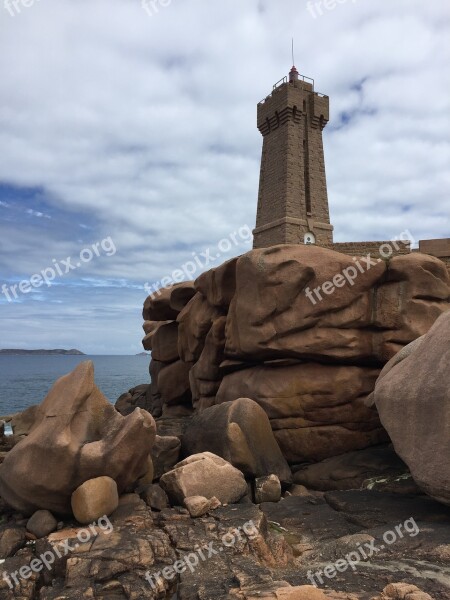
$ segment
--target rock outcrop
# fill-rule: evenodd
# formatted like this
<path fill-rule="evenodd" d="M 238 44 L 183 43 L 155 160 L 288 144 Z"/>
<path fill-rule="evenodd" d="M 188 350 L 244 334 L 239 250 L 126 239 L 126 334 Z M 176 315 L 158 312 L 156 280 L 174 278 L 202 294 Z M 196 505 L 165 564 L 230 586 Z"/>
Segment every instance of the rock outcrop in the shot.
<path fill-rule="evenodd" d="M 151 385 L 147 384 L 141 384 L 122 394 L 115 403 L 115 407 L 118 412 L 124 416 L 127 416 L 133 412 L 134 412 L 135 408 L 141 408 L 151 413 L 152 408 L 151 397 Z"/>
<path fill-rule="evenodd" d="M 155 479 L 159 479 L 164 473 L 170 470 L 179 462 L 179 458 L 181 447 L 181 443 L 179 438 L 175 436 L 160 436 L 156 435 L 155 442 L 152 451 L 152 458 L 154 466 L 154 475 Z"/>
<path fill-rule="evenodd" d="M 329 458 L 318 463 L 306 465 L 294 473 L 294 481 L 305 486 L 310 489 L 323 491 L 357 489 L 383 485 L 383 487 L 392 486 L 396 483 L 401 485 L 395 486 L 399 491 L 417 489 L 411 482 L 407 466 L 396 454 L 391 444 L 385 444 L 380 446 L 374 446 L 363 450 L 355 451 Z"/>
<path fill-rule="evenodd" d="M 305 362 L 284 366 L 275 364 L 258 366 L 224 376 L 216 397 L 216 403 L 228 402 L 241 397 L 252 397 L 264 409 L 268 416 L 278 444 L 289 463 L 317 462 L 326 458 L 386 441 L 387 437 L 380 424 L 377 412 L 373 409 L 366 407 L 362 400 L 373 390 L 379 370 L 371 367 L 320 364 L 315 362 Z"/>
<path fill-rule="evenodd" d="M 403 347 L 426 333 L 438 317 L 449 308 L 450 280 L 445 266 L 439 259 L 417 253 L 395 257 L 388 261 L 354 258 L 316 246 L 284 245 L 249 252 L 201 275 L 196 281 L 179 285 L 147 299 L 144 309 L 146 347 L 156 352 L 150 368 L 152 376 L 152 403 L 157 415 L 170 415 L 178 407 L 200 414 L 215 405 L 249 397 L 264 408 L 283 456 L 293 465 L 319 461 L 389 441 L 375 408 L 366 404 L 382 367 Z"/>
<path fill-rule="evenodd" d="M 450 311 L 442 315 L 426 335 L 415 345 L 404 350 L 401 356 L 394 357 L 381 373 L 374 390 L 374 399 L 382 422 L 388 432 L 397 453 L 407 464 L 416 483 L 428 494 L 442 502 L 450 504 L 450 361 Z"/>
<path fill-rule="evenodd" d="M 120 493 L 136 482 L 138 478 L 146 473 L 149 455 L 155 438 L 155 424 L 151 415 L 137 408 L 128 418 L 120 415 L 95 385 L 93 364 L 89 361 L 80 364 L 73 372 L 59 379 L 36 411 L 36 417 L 27 437 L 20 441 L 7 455 L 0 469 L 0 495 L 10 506 L 26 515 L 30 515 L 38 509 L 46 509 L 56 514 L 71 514 L 71 496 L 76 489 L 87 480 L 103 476 L 111 477 L 116 483 Z"/>

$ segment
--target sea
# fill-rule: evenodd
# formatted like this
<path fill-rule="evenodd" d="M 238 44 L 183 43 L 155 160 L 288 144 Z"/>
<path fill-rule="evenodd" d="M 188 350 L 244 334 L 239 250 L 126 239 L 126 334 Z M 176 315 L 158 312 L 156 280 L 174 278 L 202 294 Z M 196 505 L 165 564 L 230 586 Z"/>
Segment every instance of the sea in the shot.
<path fill-rule="evenodd" d="M 0 417 L 8 415 L 21 411 L 34 404 L 39 404 L 44 399 L 54 382 L 60 377 L 70 372 L 81 362 L 87 360 L 92 360 L 94 364 L 96 384 L 110 402 L 114 403 L 121 394 L 138 385 L 145 383 L 150 383 L 149 368 L 150 356 L 87 356 L 65 355 L 25 355 L 21 356 L 7 355 L 0 355 Z"/>

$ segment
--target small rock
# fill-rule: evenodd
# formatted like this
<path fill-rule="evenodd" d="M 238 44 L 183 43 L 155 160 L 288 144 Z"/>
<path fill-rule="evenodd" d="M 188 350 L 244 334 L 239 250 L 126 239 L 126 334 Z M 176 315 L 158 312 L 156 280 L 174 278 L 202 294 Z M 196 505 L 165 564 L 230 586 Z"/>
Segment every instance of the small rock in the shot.
<path fill-rule="evenodd" d="M 313 586 L 305 585 L 306 586 L 292 587 L 287 587 L 279 588 L 275 593 L 277 600 L 328 600 L 327 596 L 325 595 L 323 591 Z"/>
<path fill-rule="evenodd" d="M 153 510 L 161 511 L 162 510 L 169 507 L 169 500 L 166 493 L 164 491 L 158 484 L 152 484 L 144 487 L 140 495 L 149 507 Z"/>
<path fill-rule="evenodd" d="M 208 499 L 202 496 L 192 496 L 184 499 L 184 503 L 189 512 L 190 516 L 194 518 L 200 517 L 213 510 L 221 506 L 221 502 L 215 497 Z"/>
<path fill-rule="evenodd" d="M 0 559 L 5 559 L 13 555 L 24 545 L 25 541 L 25 530 L 21 528 L 15 527 L 9 527 L 3 531 L 0 537 Z"/>
<path fill-rule="evenodd" d="M 26 525 L 27 530 L 38 538 L 42 538 L 48 535 L 56 530 L 58 525 L 57 521 L 54 517 L 50 511 L 44 510 L 37 510 L 28 521 Z"/>
<path fill-rule="evenodd" d="M 264 477 L 257 478 L 255 481 L 255 502 L 258 504 L 265 502 L 279 502 L 281 498 L 281 484 L 279 478 L 274 474 Z"/>
<path fill-rule="evenodd" d="M 119 502 L 118 492 L 116 482 L 109 477 L 104 476 L 86 481 L 76 489 L 71 498 L 71 504 L 74 515 L 78 522 L 82 524 L 88 524 L 93 522 L 103 516 L 108 516 L 117 509 Z"/>
<path fill-rule="evenodd" d="M 381 595 L 372 599 L 373 600 L 433 600 L 433 598 L 428 594 L 422 591 L 417 587 L 413 585 L 405 583 L 392 583 L 385 587 Z"/>

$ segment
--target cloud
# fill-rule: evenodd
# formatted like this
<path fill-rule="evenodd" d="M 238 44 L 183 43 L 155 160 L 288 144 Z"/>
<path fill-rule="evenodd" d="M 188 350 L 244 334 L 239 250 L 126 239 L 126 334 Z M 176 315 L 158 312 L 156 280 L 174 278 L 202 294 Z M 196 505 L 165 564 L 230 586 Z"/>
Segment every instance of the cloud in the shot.
<path fill-rule="evenodd" d="M 26 212 L 28 215 L 33 216 L 39 218 L 44 218 L 51 219 L 51 215 L 47 215 L 39 211 L 36 211 L 32 209 L 27 209 Z"/>
<path fill-rule="evenodd" d="M 450 10 L 444 2 L 424 3 L 419 0 L 393 0 L 387 4 L 365 0 L 340 4 L 314 20 L 302 0 L 207 2 L 203 0 L 173 0 L 150 18 L 137 0 L 47 0 L 36 3 L 12 17 L 0 6 L 0 144 L 3 149 L 0 170 L 0 216 L 0 283 L 20 280 L 111 235 L 117 248 L 116 256 L 92 261 L 39 296 L 30 294 L 19 305 L 2 302 L 2 345 L 40 344 L 76 346 L 85 351 L 125 353 L 139 352 L 140 307 L 145 297 L 144 283 L 158 281 L 188 260 L 246 224 L 255 222 L 261 139 L 256 127 L 256 104 L 290 68 L 290 37 L 295 36 L 297 68 L 315 79 L 317 89 L 331 96 L 331 119 L 324 136 L 331 214 L 337 241 L 389 238 L 409 229 L 416 239 L 448 236 L 449 223 L 450 98 L 449 94 Z M 230 255 L 247 250 L 244 245 L 231 250 Z M 115 328 L 118 313 L 122 327 Z"/>

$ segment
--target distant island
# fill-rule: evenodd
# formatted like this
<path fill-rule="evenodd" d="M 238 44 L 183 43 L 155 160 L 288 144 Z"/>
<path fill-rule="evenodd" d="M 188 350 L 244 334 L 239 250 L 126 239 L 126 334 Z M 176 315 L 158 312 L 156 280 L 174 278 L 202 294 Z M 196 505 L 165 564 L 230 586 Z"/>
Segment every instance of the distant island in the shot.
<path fill-rule="evenodd" d="M 0 349 L 0 354 L 7 355 L 76 355 L 78 356 L 86 354 L 78 350 L 74 349 L 67 350 L 63 349 L 39 349 L 35 350 L 17 349 Z"/>
<path fill-rule="evenodd" d="M 143 352 L 136 354 L 136 356 L 150 356 L 150 353 L 146 352 Z"/>

